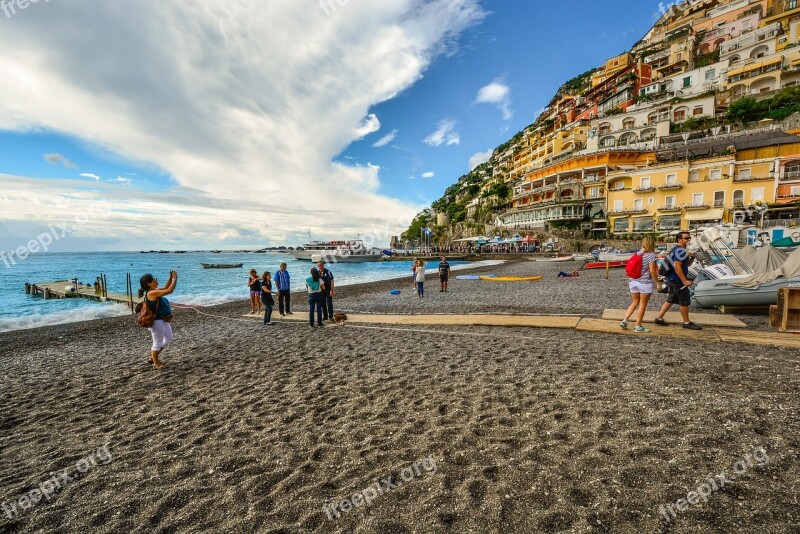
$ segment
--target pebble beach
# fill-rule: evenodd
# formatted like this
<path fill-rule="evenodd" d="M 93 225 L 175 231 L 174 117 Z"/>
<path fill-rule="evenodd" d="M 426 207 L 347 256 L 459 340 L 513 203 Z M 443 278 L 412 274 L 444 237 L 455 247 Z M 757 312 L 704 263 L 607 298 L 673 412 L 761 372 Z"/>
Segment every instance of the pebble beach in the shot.
<path fill-rule="evenodd" d="M 343 325 L 311 330 L 305 321 L 280 321 L 268 328 L 257 319 L 243 317 L 250 305 L 245 301 L 204 308 L 175 310 L 175 343 L 161 356 L 166 368 L 156 372 L 147 362 L 150 336 L 128 316 L 0 334 L 2 389 L 0 393 L 0 532 L 337 532 L 360 533 L 492 532 L 799 532 L 800 362 L 796 349 L 559 329 L 464 326 Z M 409 278 L 338 288 L 334 305 L 345 313 L 392 314 L 505 313 L 599 317 L 606 308 L 626 308 L 630 299 L 623 270 L 580 272 L 579 278 L 559 279 L 555 274 L 579 267 L 575 262 L 514 261 L 469 272 L 545 277 L 539 282 L 490 282 L 452 279 L 447 293 L 439 293 L 438 277 L 429 274 L 425 299 L 416 298 Z M 305 294 L 293 294 L 294 319 L 308 318 Z M 768 328 L 765 316 L 740 317 L 755 334 Z M 648 309 L 656 310 L 665 296 L 656 294 Z"/>

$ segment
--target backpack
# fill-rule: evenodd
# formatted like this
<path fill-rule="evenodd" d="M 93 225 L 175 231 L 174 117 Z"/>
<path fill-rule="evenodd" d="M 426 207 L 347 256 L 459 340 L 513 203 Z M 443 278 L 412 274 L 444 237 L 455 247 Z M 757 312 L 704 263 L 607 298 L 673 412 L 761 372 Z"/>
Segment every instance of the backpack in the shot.
<path fill-rule="evenodd" d="M 639 279 L 642 274 L 642 269 L 643 263 L 641 254 L 637 252 L 632 255 L 625 263 L 625 269 L 626 275 L 630 278 L 635 279 Z"/>
<path fill-rule="evenodd" d="M 138 303 L 135 308 L 135 311 L 138 315 L 137 322 L 140 327 L 147 328 L 151 328 L 156 320 L 159 301 L 160 299 L 156 300 L 156 308 L 154 312 L 146 303 L 146 295 L 145 299 Z"/>

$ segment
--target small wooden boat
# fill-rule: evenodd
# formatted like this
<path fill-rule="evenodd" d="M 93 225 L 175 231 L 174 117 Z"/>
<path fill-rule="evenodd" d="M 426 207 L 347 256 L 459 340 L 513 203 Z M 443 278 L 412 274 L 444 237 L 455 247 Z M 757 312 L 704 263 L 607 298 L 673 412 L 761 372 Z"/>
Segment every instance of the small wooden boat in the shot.
<path fill-rule="evenodd" d="M 240 268 L 244 265 L 242 263 L 234 264 L 211 264 L 201 263 L 201 266 L 205 269 L 215 269 L 236 268 Z"/>
<path fill-rule="evenodd" d="M 588 262 L 584 264 L 583 269 L 604 269 L 607 267 L 611 268 L 615 268 L 624 267 L 626 262 L 622 261 L 610 261 L 606 262 L 605 261 L 601 262 Z"/>
<path fill-rule="evenodd" d="M 542 276 L 523 277 L 509 276 L 498 277 L 486 276 L 480 276 L 480 279 L 484 281 L 500 281 L 504 282 L 523 281 L 538 281 L 542 279 Z"/>

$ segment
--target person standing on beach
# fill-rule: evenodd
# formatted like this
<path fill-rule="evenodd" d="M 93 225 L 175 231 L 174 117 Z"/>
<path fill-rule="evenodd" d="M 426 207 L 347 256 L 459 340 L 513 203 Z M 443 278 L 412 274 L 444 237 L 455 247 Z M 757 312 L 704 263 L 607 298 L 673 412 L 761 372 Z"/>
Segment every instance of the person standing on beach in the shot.
<path fill-rule="evenodd" d="M 323 261 L 319 261 L 317 264 L 323 284 L 322 301 L 322 311 L 324 320 L 333 320 L 333 300 L 334 276 L 331 270 L 325 268 Z"/>
<path fill-rule="evenodd" d="M 446 257 L 442 256 L 441 261 L 438 267 L 441 289 L 440 287 L 440 292 L 447 292 L 450 269 L 449 263 L 447 262 Z"/>
<path fill-rule="evenodd" d="M 418 297 L 423 299 L 424 295 L 425 270 L 424 261 L 422 260 L 418 260 L 415 275 Z"/>
<path fill-rule="evenodd" d="M 310 272 L 311 276 L 306 279 L 306 285 L 308 292 L 309 316 L 310 328 L 314 327 L 314 316 L 316 308 L 317 322 L 318 327 L 324 326 L 322 316 L 323 297 L 322 295 L 324 284 L 321 278 L 320 273 L 317 268 L 313 267 Z"/>
<path fill-rule="evenodd" d="M 654 282 L 658 289 L 661 289 L 658 279 L 657 258 L 654 252 L 655 248 L 655 241 L 650 237 L 645 237 L 642 241 L 642 247 L 640 251 L 635 254 L 640 254 L 642 261 L 641 273 L 639 278 L 631 278 L 629 281 L 629 288 L 632 298 L 632 302 L 625 314 L 624 318 L 620 324 L 621 328 L 626 329 L 628 325 L 628 321 L 638 307 L 637 317 L 634 331 L 638 333 L 645 333 L 650 331 L 642 323 L 649 300 L 654 291 Z"/>
<path fill-rule="evenodd" d="M 265 310 L 264 321 L 264 325 L 272 326 L 274 324 L 271 320 L 272 311 L 275 303 L 273 296 L 271 274 L 270 272 L 263 272 L 261 280 L 261 301 L 264 305 Z"/>
<path fill-rule="evenodd" d="M 259 299 L 261 291 L 261 279 L 259 278 L 255 269 L 251 269 L 249 278 L 247 282 L 249 289 L 251 308 L 250 314 L 260 313 L 261 309 L 260 301 Z"/>
<path fill-rule="evenodd" d="M 689 289 L 692 285 L 692 281 L 688 279 L 689 266 L 694 262 L 694 254 L 689 253 L 686 248 L 692 238 L 689 232 L 681 231 L 676 237 L 676 245 L 667 256 L 667 262 L 671 269 L 665 278 L 668 289 L 668 297 L 654 321 L 656 325 L 665 326 L 669 324 L 664 320 L 664 316 L 674 303 L 679 305 L 683 323 L 683 328 L 694 330 L 702 330 L 702 327 L 689 320 L 689 307 L 691 303 L 691 297 Z"/>
<path fill-rule="evenodd" d="M 140 279 L 139 297 L 145 299 L 145 304 L 155 314 L 156 318 L 153 324 L 149 329 L 152 337 L 150 360 L 156 370 L 164 367 L 159 358 L 160 355 L 174 339 L 171 324 L 172 315 L 170 303 L 165 297 L 174 291 L 178 277 L 177 272 L 171 271 L 167 285 L 159 289 L 157 279 L 151 274 L 145 274 Z"/>
<path fill-rule="evenodd" d="M 412 272 L 412 288 L 416 289 L 416 271 L 418 264 L 419 260 L 416 258 L 414 258 L 413 263 L 411 268 Z"/>
<path fill-rule="evenodd" d="M 278 291 L 279 303 L 279 312 L 281 316 L 290 315 L 294 315 L 290 310 L 290 275 L 286 269 L 287 265 L 285 262 L 282 262 L 279 269 L 274 276 L 274 280 Z"/>

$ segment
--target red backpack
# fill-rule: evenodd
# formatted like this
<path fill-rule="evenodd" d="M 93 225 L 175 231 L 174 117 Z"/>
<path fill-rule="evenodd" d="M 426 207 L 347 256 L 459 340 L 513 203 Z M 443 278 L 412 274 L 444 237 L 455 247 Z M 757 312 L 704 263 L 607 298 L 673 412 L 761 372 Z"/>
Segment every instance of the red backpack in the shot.
<path fill-rule="evenodd" d="M 639 279 L 642 274 L 642 267 L 643 265 L 642 256 L 639 252 L 635 253 L 626 261 L 625 268 L 626 275 L 630 278 L 635 279 Z"/>

